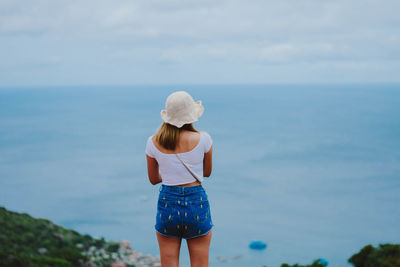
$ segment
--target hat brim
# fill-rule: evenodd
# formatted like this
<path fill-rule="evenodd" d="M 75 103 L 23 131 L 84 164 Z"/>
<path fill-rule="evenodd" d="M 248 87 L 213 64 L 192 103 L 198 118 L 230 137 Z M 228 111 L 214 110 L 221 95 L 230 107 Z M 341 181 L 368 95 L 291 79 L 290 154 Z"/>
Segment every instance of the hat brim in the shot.
<path fill-rule="evenodd" d="M 194 108 L 189 116 L 191 118 L 184 120 L 171 118 L 168 114 L 166 110 L 161 110 L 160 114 L 162 119 L 165 123 L 168 123 L 177 127 L 180 128 L 185 124 L 196 122 L 201 117 L 204 112 L 204 107 L 202 106 L 202 102 L 203 101 L 199 100 L 195 102 L 195 108 Z"/>

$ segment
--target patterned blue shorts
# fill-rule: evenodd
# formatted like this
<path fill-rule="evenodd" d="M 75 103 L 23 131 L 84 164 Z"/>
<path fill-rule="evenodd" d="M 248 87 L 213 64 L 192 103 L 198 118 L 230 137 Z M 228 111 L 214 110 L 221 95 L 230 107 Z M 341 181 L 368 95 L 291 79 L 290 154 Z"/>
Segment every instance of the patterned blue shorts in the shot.
<path fill-rule="evenodd" d="M 207 195 L 204 189 L 201 185 L 185 187 L 161 185 L 157 208 L 157 214 L 155 228 L 158 233 L 172 237 L 189 239 L 207 234 L 212 229 L 213 225 L 211 218 L 210 207 Z"/>

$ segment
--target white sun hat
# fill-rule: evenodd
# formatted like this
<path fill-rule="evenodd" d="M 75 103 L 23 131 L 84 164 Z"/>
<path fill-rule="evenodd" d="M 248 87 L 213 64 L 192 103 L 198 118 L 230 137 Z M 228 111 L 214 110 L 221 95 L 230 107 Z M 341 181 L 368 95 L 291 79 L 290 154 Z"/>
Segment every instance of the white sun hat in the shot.
<path fill-rule="evenodd" d="M 195 102 L 192 97 L 185 91 L 176 91 L 168 96 L 166 102 L 166 110 L 161 110 L 161 117 L 164 122 L 175 126 L 181 128 L 185 124 L 192 123 L 196 121 L 200 118 L 204 111 L 201 100 Z"/>

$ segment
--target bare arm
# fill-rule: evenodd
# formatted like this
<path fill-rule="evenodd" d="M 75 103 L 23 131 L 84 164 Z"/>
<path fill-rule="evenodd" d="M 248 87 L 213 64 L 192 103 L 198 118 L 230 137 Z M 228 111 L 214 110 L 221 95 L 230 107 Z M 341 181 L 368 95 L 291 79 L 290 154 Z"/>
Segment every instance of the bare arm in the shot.
<path fill-rule="evenodd" d="M 148 176 L 151 184 L 155 185 L 161 182 L 162 182 L 162 178 L 160 174 L 159 170 L 158 161 L 157 163 L 156 159 L 152 158 L 147 155 L 146 154 L 147 162 Z"/>
<path fill-rule="evenodd" d="M 204 153 L 203 166 L 203 176 L 205 177 L 209 177 L 211 175 L 212 169 L 212 154 L 213 146 L 211 146 L 210 150 L 208 152 Z"/>

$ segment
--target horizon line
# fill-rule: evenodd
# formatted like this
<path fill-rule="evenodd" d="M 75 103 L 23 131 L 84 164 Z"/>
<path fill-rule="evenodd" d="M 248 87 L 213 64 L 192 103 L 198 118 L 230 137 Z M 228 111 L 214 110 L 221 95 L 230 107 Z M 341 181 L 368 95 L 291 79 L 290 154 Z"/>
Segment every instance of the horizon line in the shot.
<path fill-rule="evenodd" d="M 85 87 L 89 88 L 98 87 L 137 87 L 141 86 L 150 87 L 177 86 L 239 86 L 244 85 L 249 86 L 288 86 L 286 85 L 295 86 L 301 86 L 308 85 L 312 86 L 319 85 L 371 85 L 394 85 L 392 86 L 400 85 L 400 81 L 392 82 L 394 81 L 380 81 L 378 82 L 287 82 L 283 83 L 277 82 L 249 83 L 141 83 L 119 84 L 78 84 L 64 85 L 58 84 L 50 85 L 52 84 L 34 85 L 0 85 L 0 90 L 5 89 L 23 89 L 28 88 L 32 89 L 43 88 L 43 89 L 48 88 L 80 88 Z"/>

